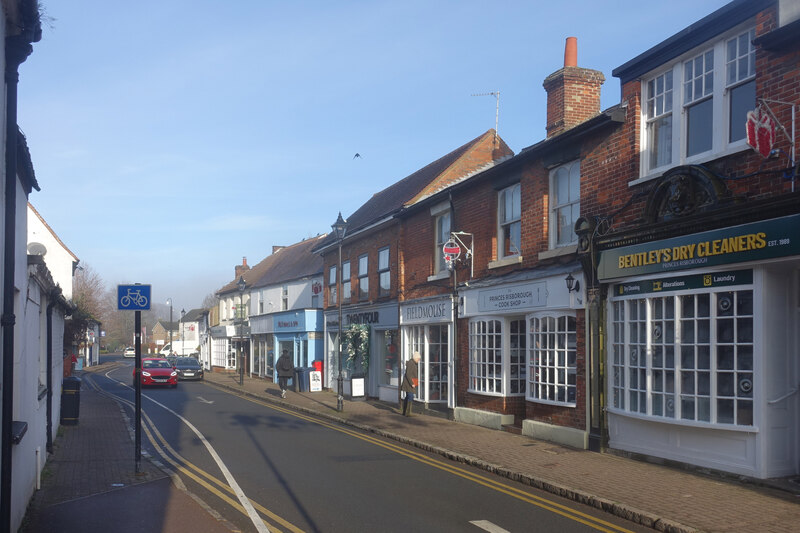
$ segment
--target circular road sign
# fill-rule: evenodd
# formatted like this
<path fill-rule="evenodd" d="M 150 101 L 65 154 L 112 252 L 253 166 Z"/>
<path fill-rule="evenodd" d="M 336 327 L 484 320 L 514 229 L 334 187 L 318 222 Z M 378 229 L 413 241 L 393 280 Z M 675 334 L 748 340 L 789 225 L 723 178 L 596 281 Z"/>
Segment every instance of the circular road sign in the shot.
<path fill-rule="evenodd" d="M 461 249 L 459 245 L 453 240 L 448 240 L 443 246 L 443 252 L 446 256 L 450 256 L 453 259 L 458 259 L 461 253 Z"/>

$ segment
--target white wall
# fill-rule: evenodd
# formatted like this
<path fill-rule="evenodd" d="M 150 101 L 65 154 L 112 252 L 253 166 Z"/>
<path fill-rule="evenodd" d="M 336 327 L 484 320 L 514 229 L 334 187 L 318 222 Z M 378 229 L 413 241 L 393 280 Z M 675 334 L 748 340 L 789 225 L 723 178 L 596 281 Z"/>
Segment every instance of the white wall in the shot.
<path fill-rule="evenodd" d="M 281 312 L 282 297 L 283 284 L 269 286 L 257 289 L 253 292 L 251 300 L 250 313 L 254 315 Z M 288 310 L 304 309 L 312 307 L 312 286 L 315 281 L 322 284 L 323 278 L 321 275 L 316 277 L 299 280 L 295 280 L 287 283 L 288 287 Z M 319 309 L 322 305 L 322 292 L 319 295 Z M 263 301 L 263 311 L 259 311 L 259 301 Z"/>
<path fill-rule="evenodd" d="M 73 263 L 77 258 L 63 245 L 32 208 L 26 205 L 28 227 L 27 232 L 27 243 L 37 242 L 44 245 L 47 251 L 44 257 L 45 262 L 54 280 L 61 288 L 65 298 L 71 299 L 73 287 Z"/>

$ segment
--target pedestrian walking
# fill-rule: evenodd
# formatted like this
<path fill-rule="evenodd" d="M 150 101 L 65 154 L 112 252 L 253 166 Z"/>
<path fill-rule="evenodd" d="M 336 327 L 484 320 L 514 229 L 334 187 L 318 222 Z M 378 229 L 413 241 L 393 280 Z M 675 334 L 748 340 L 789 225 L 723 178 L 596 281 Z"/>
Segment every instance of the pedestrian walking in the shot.
<path fill-rule="evenodd" d="M 413 401 L 416 390 L 419 384 L 419 373 L 418 364 L 421 358 L 419 351 L 414 353 L 411 359 L 406 362 L 405 374 L 401 388 L 405 395 L 403 402 L 403 416 L 412 416 Z"/>
<path fill-rule="evenodd" d="M 287 350 L 283 350 L 276 365 L 281 393 L 281 397 L 285 399 L 288 383 L 288 379 L 293 377 L 294 373 L 294 364 Z"/>

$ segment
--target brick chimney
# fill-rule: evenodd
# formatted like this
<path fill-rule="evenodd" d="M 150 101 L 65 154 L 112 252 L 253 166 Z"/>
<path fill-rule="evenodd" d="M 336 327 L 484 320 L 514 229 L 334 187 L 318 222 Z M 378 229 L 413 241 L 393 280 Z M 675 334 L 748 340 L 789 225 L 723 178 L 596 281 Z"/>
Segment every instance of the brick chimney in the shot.
<path fill-rule="evenodd" d="M 236 265 L 235 268 L 235 278 L 237 281 L 239 277 L 245 272 L 251 268 L 247 265 L 247 262 L 246 257 L 243 257 L 242 264 L 240 265 Z"/>
<path fill-rule="evenodd" d="M 577 37 L 568 37 L 566 42 L 563 68 L 548 76 L 544 81 L 543 85 L 547 93 L 547 119 L 546 126 L 547 138 L 557 135 L 575 126 L 596 115 L 600 112 L 600 89 L 605 80 L 604 76 L 601 71 L 577 67 Z"/>

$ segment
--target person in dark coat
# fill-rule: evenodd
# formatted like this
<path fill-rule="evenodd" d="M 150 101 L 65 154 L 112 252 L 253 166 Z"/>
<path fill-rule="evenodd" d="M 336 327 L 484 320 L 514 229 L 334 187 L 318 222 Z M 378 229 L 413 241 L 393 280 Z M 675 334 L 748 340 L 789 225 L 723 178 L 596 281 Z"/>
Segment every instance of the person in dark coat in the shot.
<path fill-rule="evenodd" d="M 279 386 L 281 390 L 281 397 L 285 398 L 288 385 L 288 379 L 294 377 L 294 364 L 287 350 L 283 350 L 277 362 L 276 366 L 279 382 Z"/>
<path fill-rule="evenodd" d="M 406 362 L 405 374 L 401 388 L 405 395 L 403 402 L 403 416 L 412 416 L 412 406 L 415 393 L 419 383 L 419 370 L 418 365 L 421 357 L 419 352 L 414 352 L 412 358 Z"/>

